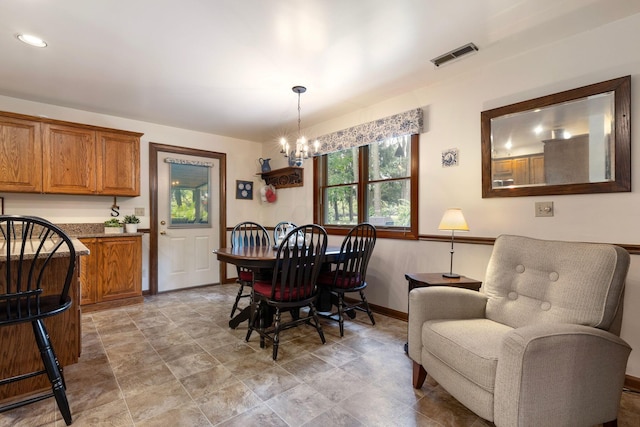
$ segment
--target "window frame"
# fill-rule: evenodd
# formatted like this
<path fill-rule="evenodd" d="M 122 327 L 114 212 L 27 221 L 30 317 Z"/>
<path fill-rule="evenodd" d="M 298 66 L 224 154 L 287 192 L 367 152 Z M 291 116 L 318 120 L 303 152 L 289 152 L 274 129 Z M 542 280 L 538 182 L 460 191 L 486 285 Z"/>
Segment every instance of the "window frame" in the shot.
<path fill-rule="evenodd" d="M 411 186 L 410 195 L 411 210 L 410 217 L 410 224 L 409 228 L 389 226 L 377 227 L 377 237 L 397 239 L 418 240 L 418 228 L 419 208 L 418 204 L 419 184 L 419 134 L 410 135 L 411 152 L 409 181 Z M 326 230 L 328 234 L 337 235 L 346 235 L 354 225 L 346 225 L 342 226 L 324 223 L 324 206 L 323 202 L 327 176 L 327 154 L 313 158 L 314 170 L 313 209 L 314 215 L 314 223 L 322 225 Z M 386 180 L 370 180 L 367 166 L 369 154 L 369 144 L 358 147 L 358 173 L 357 192 L 358 214 L 357 224 L 365 221 L 368 192 L 367 188 L 370 183 L 398 181 L 397 178 Z"/>

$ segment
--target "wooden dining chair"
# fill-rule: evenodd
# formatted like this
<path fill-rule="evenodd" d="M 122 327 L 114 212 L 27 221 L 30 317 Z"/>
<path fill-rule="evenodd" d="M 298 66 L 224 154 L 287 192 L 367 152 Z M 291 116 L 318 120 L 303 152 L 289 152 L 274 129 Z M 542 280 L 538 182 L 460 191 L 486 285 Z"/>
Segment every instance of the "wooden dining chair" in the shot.
<path fill-rule="evenodd" d="M 337 310 L 330 314 L 321 315 L 322 317 L 334 320 L 339 322 L 340 336 L 344 336 L 344 318 L 345 312 L 351 319 L 355 317 L 355 309 L 367 313 L 373 325 L 375 325 L 374 317 L 364 294 L 364 290 L 367 286 L 366 275 L 369 261 L 376 243 L 376 230 L 374 226 L 368 223 L 361 223 L 352 228 L 344 239 L 341 248 L 340 254 L 337 261 L 333 263 L 331 271 L 323 271 L 318 279 L 318 286 L 331 294 L 337 302 Z M 358 292 L 361 299 L 354 303 L 346 304 L 345 299 L 345 293 Z"/>
<path fill-rule="evenodd" d="M 51 385 L 51 392 L 29 397 L 0 406 L 0 413 L 54 396 L 57 404 L 67 426 L 73 422 L 66 394 L 66 386 L 63 374 L 44 322 L 45 318 L 61 314 L 69 308 L 72 302 L 69 291 L 73 279 L 76 259 L 74 247 L 70 239 L 61 229 L 41 218 L 18 216 L 0 216 L 0 256 L 3 260 L 0 264 L 0 327 L 15 327 L 26 322 L 31 324 L 42 364 L 36 371 L 0 378 L 0 387 L 46 374 Z M 19 357 L 27 363 L 35 355 L 21 348 Z M 52 294 L 47 293 L 47 289 L 60 289 L 59 293 Z M 60 283 L 51 283 L 54 277 L 60 277 Z M 51 274 L 56 269 L 65 274 Z M 54 264 L 53 258 L 63 261 Z"/>
<path fill-rule="evenodd" d="M 266 338 L 273 342 L 273 360 L 277 359 L 280 337 L 280 333 L 285 330 L 303 324 L 309 324 L 317 330 L 323 344 L 326 342 L 315 306 L 317 295 L 317 278 L 323 263 L 327 244 L 327 234 L 322 226 L 311 224 L 294 228 L 279 245 L 272 280 L 268 281 L 255 279 L 253 286 L 253 298 L 254 308 L 245 341 L 249 341 L 254 330 L 260 334 L 260 346 L 264 348 Z M 287 323 L 282 320 L 282 313 L 287 311 L 295 313 Z M 309 310 L 306 316 L 296 311 L 307 306 Z M 271 311 L 275 312 L 272 325 L 270 321 Z"/>
<path fill-rule="evenodd" d="M 289 221 L 281 221 L 274 227 L 273 234 L 273 241 L 274 245 L 278 245 L 278 237 L 284 235 L 287 229 L 287 227 L 294 227 L 294 229 L 297 225 Z"/>
<path fill-rule="evenodd" d="M 233 229 L 231 233 L 231 247 L 238 248 L 249 246 L 270 246 L 271 243 L 268 232 L 265 227 L 257 223 L 249 221 L 245 221 L 237 224 Z M 251 270 L 237 265 L 237 272 L 238 276 L 237 281 L 239 285 L 239 289 L 229 317 L 233 318 L 235 312 L 238 308 L 239 301 L 243 298 L 247 298 L 251 297 L 251 293 L 244 293 L 245 287 L 251 287 L 253 283 L 255 273 Z"/>

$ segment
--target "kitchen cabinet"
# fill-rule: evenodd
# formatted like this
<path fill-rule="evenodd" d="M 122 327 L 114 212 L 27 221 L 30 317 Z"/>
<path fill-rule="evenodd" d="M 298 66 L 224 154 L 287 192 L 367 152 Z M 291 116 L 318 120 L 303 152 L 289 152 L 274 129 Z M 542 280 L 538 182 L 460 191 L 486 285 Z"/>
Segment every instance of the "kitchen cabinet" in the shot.
<path fill-rule="evenodd" d="M 140 142 L 138 136 L 104 131 L 96 133 L 97 147 L 97 187 L 96 191 L 100 194 L 130 196 L 136 196 L 140 194 L 139 166 L 140 162 Z"/>
<path fill-rule="evenodd" d="M 0 191 L 15 192 L 34 192 L 38 193 L 42 191 L 42 149 L 40 127 L 40 123 L 16 118 L 0 116 Z"/>
<path fill-rule="evenodd" d="M 43 192 L 48 193 L 77 194 L 93 194 L 96 189 L 96 148 L 95 131 L 71 126 L 52 124 L 45 124 L 44 129 L 43 152 Z"/>
<path fill-rule="evenodd" d="M 63 194 L 97 194 L 119 196 L 140 196 L 140 138 L 143 134 L 30 116 L 0 112 L 0 167 L 0 191 Z"/>
<path fill-rule="evenodd" d="M 545 184 L 544 155 L 542 154 L 529 155 L 510 158 L 495 159 L 492 163 L 494 184 L 498 182 L 504 185 L 518 185 L 541 184 Z"/>
<path fill-rule="evenodd" d="M 142 236 L 123 236 L 121 237 L 108 237 L 80 238 L 81 242 L 90 249 L 90 255 L 82 259 L 80 278 L 81 286 L 81 292 L 80 303 L 85 311 L 101 308 L 105 308 L 141 302 L 142 298 Z"/>

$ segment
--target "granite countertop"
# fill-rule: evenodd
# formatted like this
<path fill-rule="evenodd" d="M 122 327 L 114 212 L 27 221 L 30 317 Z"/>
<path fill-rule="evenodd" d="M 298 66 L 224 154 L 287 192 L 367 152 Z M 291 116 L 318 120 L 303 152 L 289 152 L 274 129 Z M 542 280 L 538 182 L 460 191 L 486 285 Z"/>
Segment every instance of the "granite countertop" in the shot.
<path fill-rule="evenodd" d="M 104 223 L 72 223 L 68 224 L 55 224 L 71 237 L 80 238 L 110 237 L 124 237 L 141 236 L 145 234 L 143 232 L 129 233 L 118 233 L 108 234 L 104 232 Z"/>
<path fill-rule="evenodd" d="M 24 259 L 33 259 L 36 251 L 40 244 L 40 240 L 34 239 L 27 242 L 24 248 Z M 90 253 L 89 249 L 85 246 L 77 238 L 71 238 L 71 241 L 76 252 L 76 256 L 80 256 L 89 255 Z M 19 252 L 22 247 L 22 240 L 12 240 L 12 244 L 10 260 L 19 259 Z M 59 249 L 53 257 L 69 257 L 69 251 L 66 246 Z M 0 261 L 6 261 L 6 248 L 5 250 L 6 240 L 1 244 L 2 250 L 0 253 Z M 40 253 L 48 253 L 47 251 L 51 249 L 55 243 L 49 239 L 45 243 L 44 252 Z M 17 253 L 14 258 L 13 253 Z"/>

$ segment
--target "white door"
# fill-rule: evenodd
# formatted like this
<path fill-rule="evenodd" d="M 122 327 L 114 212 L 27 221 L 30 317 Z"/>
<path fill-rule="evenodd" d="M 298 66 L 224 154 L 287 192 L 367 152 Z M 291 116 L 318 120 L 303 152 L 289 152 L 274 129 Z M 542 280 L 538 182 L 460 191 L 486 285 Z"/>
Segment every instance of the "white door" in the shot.
<path fill-rule="evenodd" d="M 211 284 L 220 282 L 219 264 L 212 253 L 214 247 L 219 240 L 219 171 L 220 163 L 219 159 L 191 156 L 160 151 L 157 155 L 158 181 L 158 292 Z"/>

